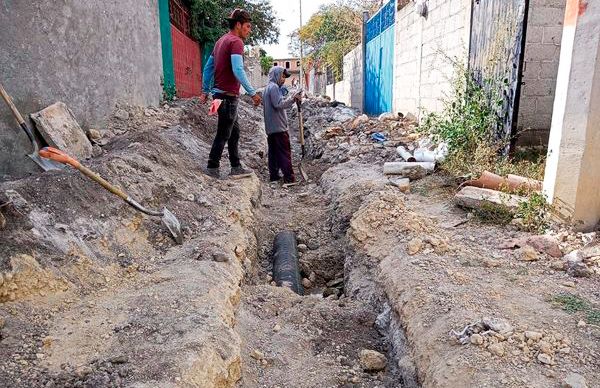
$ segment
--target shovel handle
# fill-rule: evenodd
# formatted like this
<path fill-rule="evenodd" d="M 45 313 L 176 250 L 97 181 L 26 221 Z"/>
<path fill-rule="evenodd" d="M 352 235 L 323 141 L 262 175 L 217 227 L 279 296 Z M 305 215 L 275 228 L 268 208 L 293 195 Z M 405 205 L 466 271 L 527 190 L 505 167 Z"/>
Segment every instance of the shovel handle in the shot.
<path fill-rule="evenodd" d="M 20 113 L 14 104 L 11 97 L 9 96 L 3 87 L 1 83 L 0 85 L 0 93 L 7 104 L 11 110 L 15 118 L 20 125 L 24 124 L 24 120 Z"/>
<path fill-rule="evenodd" d="M 84 166 L 78 161 L 64 152 L 52 147 L 45 147 L 39 151 L 40 156 L 47 158 L 60 163 L 67 164 L 80 171 L 80 172 L 100 185 L 110 192 L 116 195 L 127 202 L 129 199 L 128 195 L 120 189 L 110 183 L 88 168 Z"/>

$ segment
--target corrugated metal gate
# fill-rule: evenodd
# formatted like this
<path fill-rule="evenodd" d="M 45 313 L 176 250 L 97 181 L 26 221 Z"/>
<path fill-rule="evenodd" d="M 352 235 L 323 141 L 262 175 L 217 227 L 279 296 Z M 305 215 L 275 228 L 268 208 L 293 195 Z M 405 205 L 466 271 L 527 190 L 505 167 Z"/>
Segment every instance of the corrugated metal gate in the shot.
<path fill-rule="evenodd" d="M 173 60 L 175 77 L 175 81 L 178 97 L 186 98 L 200 95 L 202 86 L 202 63 L 200 45 L 190 37 L 190 18 L 189 14 L 183 5 L 177 0 L 170 0 L 169 4 L 170 18 L 172 24 L 171 29 L 173 52 Z"/>
<path fill-rule="evenodd" d="M 473 0 L 469 60 L 469 67 L 476 81 L 489 90 L 500 85 L 502 90 L 502 106 L 498 111 L 499 119 L 501 123 L 497 131 L 497 139 L 507 142 L 506 153 L 513 141 L 517 124 L 526 29 L 527 22 L 528 0 Z"/>
<path fill-rule="evenodd" d="M 394 42 L 395 38 L 394 29 L 396 7 L 395 6 L 395 0 L 391 0 L 385 5 L 371 18 L 366 22 L 365 29 L 366 36 L 365 37 L 366 44 L 365 59 L 365 112 L 374 115 L 392 111 L 393 84 Z"/>

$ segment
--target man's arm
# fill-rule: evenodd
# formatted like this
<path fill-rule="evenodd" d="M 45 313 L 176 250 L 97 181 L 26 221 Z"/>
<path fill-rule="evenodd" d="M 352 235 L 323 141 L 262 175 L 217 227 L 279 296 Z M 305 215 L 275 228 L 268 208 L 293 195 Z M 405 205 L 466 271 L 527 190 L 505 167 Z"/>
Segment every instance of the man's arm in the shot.
<path fill-rule="evenodd" d="M 206 94 L 210 94 L 211 92 L 214 80 L 214 71 L 215 67 L 213 55 L 210 55 L 204 68 L 203 73 L 203 92 Z"/>
<path fill-rule="evenodd" d="M 238 54 L 231 54 L 231 60 L 232 68 L 234 75 L 250 96 L 254 96 L 256 93 L 255 89 L 252 87 L 248 79 L 243 66 L 243 56 Z"/>

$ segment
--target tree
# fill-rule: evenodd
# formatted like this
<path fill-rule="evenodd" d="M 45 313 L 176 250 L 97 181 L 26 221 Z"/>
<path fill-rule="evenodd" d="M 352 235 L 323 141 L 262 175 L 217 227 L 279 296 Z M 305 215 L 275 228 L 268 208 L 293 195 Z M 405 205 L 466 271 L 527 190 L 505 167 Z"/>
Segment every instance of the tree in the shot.
<path fill-rule="evenodd" d="M 364 9 L 371 13 L 376 11 L 380 4 L 379 0 L 338 0 L 337 2 L 323 6 L 302 27 L 290 34 L 290 41 L 289 50 L 297 56 L 300 50 L 300 40 L 302 41 L 304 50 L 307 53 L 305 63 L 321 63 L 331 68 L 336 79 L 340 81 L 343 76 L 343 57 L 361 42 L 362 13 Z"/>
<path fill-rule="evenodd" d="M 242 8 L 246 10 L 251 14 L 253 27 L 251 36 L 245 44 L 254 45 L 259 43 L 274 44 L 278 42 L 279 33 L 279 29 L 278 25 L 280 21 L 275 15 L 269 0 L 185 0 L 191 11 L 191 34 L 200 44 L 209 43 L 213 43 L 228 30 L 225 19 L 231 12 L 234 8 Z"/>
<path fill-rule="evenodd" d="M 273 65 L 274 60 L 272 56 L 264 55 L 260 57 L 260 64 L 263 76 L 264 75 L 268 75 L 269 71 Z"/>

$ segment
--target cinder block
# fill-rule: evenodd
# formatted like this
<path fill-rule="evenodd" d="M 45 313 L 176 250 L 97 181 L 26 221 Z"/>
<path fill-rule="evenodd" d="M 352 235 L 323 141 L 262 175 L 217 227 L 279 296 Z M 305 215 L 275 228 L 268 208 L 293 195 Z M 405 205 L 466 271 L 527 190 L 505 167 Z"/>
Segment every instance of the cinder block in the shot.
<path fill-rule="evenodd" d="M 525 51 L 525 61 L 553 61 L 559 58 L 560 48 L 552 44 L 547 45 L 541 44 L 527 44 Z"/>
<path fill-rule="evenodd" d="M 539 97 L 548 96 L 552 96 L 554 93 L 555 84 L 556 84 L 555 80 L 531 80 L 523 85 L 523 95 L 528 96 L 541 96 Z"/>
<path fill-rule="evenodd" d="M 550 62 L 544 62 L 540 64 L 540 68 L 541 68 L 539 75 L 540 79 L 549 79 L 556 80 L 557 78 L 559 63 L 558 58 L 556 61 Z"/>
<path fill-rule="evenodd" d="M 552 27 L 544 27 L 543 30 L 543 43 L 545 44 L 549 44 L 560 45 L 562 36 L 563 28 L 562 26 L 556 26 Z"/>
<path fill-rule="evenodd" d="M 540 26 L 534 26 L 530 25 L 527 29 L 527 33 L 526 40 L 527 43 L 542 43 L 543 39 L 543 32 L 544 28 Z"/>
<path fill-rule="evenodd" d="M 562 25 L 564 17 L 564 7 L 563 9 L 541 6 L 534 6 L 530 8 L 530 14 L 529 25 L 538 26 L 553 26 Z"/>

